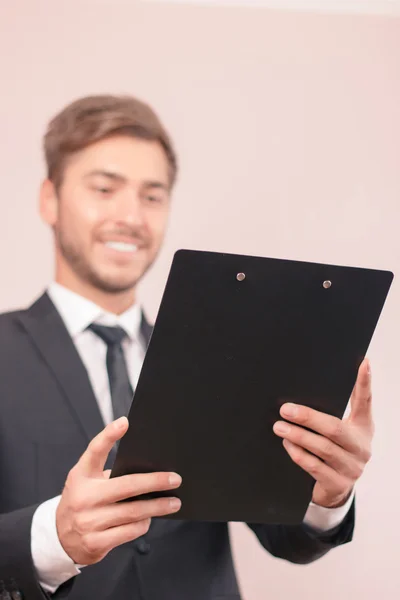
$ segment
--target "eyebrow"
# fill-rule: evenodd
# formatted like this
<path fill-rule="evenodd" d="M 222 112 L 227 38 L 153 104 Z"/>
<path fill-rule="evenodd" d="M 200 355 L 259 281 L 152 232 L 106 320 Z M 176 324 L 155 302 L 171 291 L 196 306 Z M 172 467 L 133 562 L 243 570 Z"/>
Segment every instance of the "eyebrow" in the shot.
<path fill-rule="evenodd" d="M 111 171 L 105 170 L 92 170 L 84 176 L 85 179 L 96 176 L 100 176 L 105 177 L 111 180 L 122 183 L 126 183 L 128 180 L 125 176 L 119 173 Z M 144 186 L 148 188 L 155 188 L 164 190 L 169 192 L 169 187 L 165 184 L 159 181 L 152 180 L 148 180 L 144 182 Z"/>

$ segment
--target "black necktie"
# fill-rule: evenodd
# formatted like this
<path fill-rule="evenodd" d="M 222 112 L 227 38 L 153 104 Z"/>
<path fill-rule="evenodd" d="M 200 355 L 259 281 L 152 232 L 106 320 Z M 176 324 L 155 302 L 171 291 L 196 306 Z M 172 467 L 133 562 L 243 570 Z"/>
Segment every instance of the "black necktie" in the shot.
<path fill-rule="evenodd" d="M 101 338 L 107 344 L 107 355 L 106 360 L 114 417 L 115 420 L 122 416 L 127 416 L 131 405 L 133 394 L 133 390 L 129 378 L 125 359 L 122 346 L 123 339 L 127 337 L 127 333 L 120 327 L 112 327 L 99 325 L 94 323 L 88 328 Z"/>

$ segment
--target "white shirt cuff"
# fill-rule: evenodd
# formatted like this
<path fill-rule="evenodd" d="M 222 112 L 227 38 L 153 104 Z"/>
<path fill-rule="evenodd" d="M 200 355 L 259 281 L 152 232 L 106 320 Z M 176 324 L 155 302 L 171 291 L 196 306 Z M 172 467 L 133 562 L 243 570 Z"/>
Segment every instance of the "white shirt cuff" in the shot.
<path fill-rule="evenodd" d="M 52 594 L 56 591 L 58 587 L 68 580 L 81 572 L 77 565 L 73 561 L 65 552 L 59 540 L 56 525 L 56 512 L 61 496 L 59 496 L 42 503 L 36 510 L 33 517 L 31 529 L 31 552 L 33 561 L 38 577 L 39 583 L 44 590 Z"/>
<path fill-rule="evenodd" d="M 317 505 L 311 502 L 309 506 L 303 521 L 305 524 L 314 529 L 321 532 L 326 532 L 338 526 L 343 522 L 349 511 L 354 499 L 355 491 L 353 490 L 352 494 L 343 506 L 335 508 L 328 508 Z"/>

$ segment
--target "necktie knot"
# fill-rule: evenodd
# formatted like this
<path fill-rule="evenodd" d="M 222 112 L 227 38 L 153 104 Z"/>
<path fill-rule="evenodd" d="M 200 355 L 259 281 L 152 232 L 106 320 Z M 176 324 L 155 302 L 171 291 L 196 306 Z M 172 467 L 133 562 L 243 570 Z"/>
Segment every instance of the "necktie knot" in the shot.
<path fill-rule="evenodd" d="M 121 343 L 128 335 L 124 329 L 118 326 L 113 327 L 109 326 L 105 326 L 94 323 L 87 327 L 101 338 L 106 344 L 109 348 L 110 347 L 122 344 Z"/>

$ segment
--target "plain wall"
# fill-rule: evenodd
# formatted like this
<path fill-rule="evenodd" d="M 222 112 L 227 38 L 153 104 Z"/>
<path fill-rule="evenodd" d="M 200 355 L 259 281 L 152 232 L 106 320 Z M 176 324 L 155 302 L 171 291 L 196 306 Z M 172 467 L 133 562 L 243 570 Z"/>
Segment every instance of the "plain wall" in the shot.
<path fill-rule="evenodd" d="M 0 59 L 2 92 L 0 96 L 1 220 L 0 253 L 1 281 L 0 309 L 7 310 L 33 301 L 52 276 L 52 238 L 37 216 L 37 192 L 43 172 L 41 137 L 48 119 L 68 102 L 84 94 L 127 91 L 149 101 L 163 118 L 174 137 L 180 157 L 181 172 L 175 195 L 170 229 L 162 254 L 142 286 L 141 298 L 151 318 L 155 317 L 173 253 L 177 248 L 186 247 L 379 268 L 400 271 L 399 231 L 400 163 L 400 20 L 388 17 L 283 13 L 263 9 L 192 7 L 135 2 L 17 1 L 0 4 Z M 282 599 L 315 600 L 398 598 L 399 524 L 399 380 L 400 292 L 396 279 L 370 349 L 374 380 L 376 432 L 373 459 L 358 486 L 356 537 L 353 542 L 309 566 L 293 566 L 267 556 L 244 525 L 233 525 L 233 544 L 245 600 Z"/>

